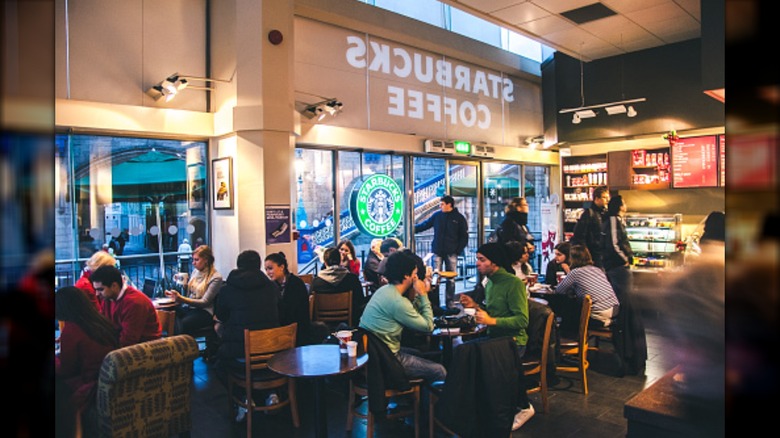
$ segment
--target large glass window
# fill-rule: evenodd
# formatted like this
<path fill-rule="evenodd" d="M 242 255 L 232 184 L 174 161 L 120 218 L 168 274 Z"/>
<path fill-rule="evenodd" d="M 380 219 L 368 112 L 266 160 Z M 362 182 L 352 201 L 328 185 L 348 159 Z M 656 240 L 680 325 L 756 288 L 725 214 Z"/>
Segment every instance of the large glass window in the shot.
<path fill-rule="evenodd" d="M 300 236 L 298 240 L 298 269 L 300 273 L 314 272 L 318 267 L 319 262 L 315 250 L 319 246 L 333 245 L 334 227 L 334 219 L 333 152 L 328 151 L 305 149 L 296 149 L 295 165 L 297 186 L 296 215 L 296 223 Z"/>
<path fill-rule="evenodd" d="M 487 241 L 488 236 L 503 222 L 505 214 L 505 206 L 512 198 L 520 196 L 520 187 L 523 180 L 521 172 L 522 167 L 518 164 L 486 162 L 483 166 L 485 176 L 483 189 L 484 221 L 485 226 L 484 230 L 483 241 Z"/>
<path fill-rule="evenodd" d="M 536 243 L 541 242 L 543 235 L 543 229 L 541 210 L 542 203 L 549 201 L 550 191 L 550 171 L 549 167 L 543 166 L 524 166 L 524 185 L 523 190 L 524 196 L 529 204 L 528 227 L 535 238 Z M 541 266 L 542 248 L 537 244 L 537 248 L 530 261 L 535 272 L 539 272 Z"/>
<path fill-rule="evenodd" d="M 179 245 L 187 238 L 193 248 L 200 244 L 208 244 L 207 212 L 209 199 L 206 182 L 206 142 L 199 142 L 85 135 L 57 135 L 56 140 L 55 169 L 56 205 L 55 255 L 57 262 L 57 286 L 73 284 L 80 274 L 84 261 L 96 251 L 105 250 L 116 256 L 123 271 L 134 284 L 141 285 L 146 277 L 157 281 L 170 278 L 179 269 L 177 253 Z"/>

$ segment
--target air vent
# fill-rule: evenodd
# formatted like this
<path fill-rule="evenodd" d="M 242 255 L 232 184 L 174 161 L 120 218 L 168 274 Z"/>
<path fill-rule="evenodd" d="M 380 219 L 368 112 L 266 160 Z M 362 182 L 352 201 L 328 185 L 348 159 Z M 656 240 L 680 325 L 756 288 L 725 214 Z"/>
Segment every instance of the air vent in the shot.
<path fill-rule="evenodd" d="M 617 13 L 601 3 L 595 3 L 593 4 L 563 12 L 560 15 L 578 24 L 582 24 L 615 15 L 617 15 Z"/>

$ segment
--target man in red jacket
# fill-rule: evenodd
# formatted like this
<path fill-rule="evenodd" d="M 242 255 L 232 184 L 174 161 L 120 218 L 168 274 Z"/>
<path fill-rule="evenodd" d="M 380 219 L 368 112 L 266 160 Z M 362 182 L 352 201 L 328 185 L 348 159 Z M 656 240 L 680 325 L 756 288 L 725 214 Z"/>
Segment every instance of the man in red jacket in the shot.
<path fill-rule="evenodd" d="M 162 331 L 154 306 L 146 295 L 134 288 L 124 283 L 121 272 L 115 266 L 102 266 L 93 272 L 90 278 L 95 291 L 103 297 L 103 304 L 101 313 L 111 321 L 121 330 L 119 340 L 122 347 L 160 338 Z"/>

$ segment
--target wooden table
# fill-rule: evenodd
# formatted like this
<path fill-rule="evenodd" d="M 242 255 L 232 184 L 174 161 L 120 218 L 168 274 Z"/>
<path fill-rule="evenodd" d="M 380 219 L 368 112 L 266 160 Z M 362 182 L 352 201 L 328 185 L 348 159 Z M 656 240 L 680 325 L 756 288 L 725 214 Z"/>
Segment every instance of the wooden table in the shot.
<path fill-rule="evenodd" d="M 324 398 L 325 394 L 323 384 L 324 377 L 347 374 L 360 368 L 365 365 L 368 359 L 368 355 L 359 344 L 357 357 L 349 357 L 345 354 L 340 354 L 338 345 L 324 344 L 303 346 L 277 353 L 268 362 L 268 368 L 277 373 L 293 378 L 310 378 L 314 380 L 315 400 L 315 437 L 327 437 L 326 407 Z"/>
<path fill-rule="evenodd" d="M 444 366 L 448 367 L 451 361 L 453 348 L 452 343 L 453 338 L 459 336 L 466 336 L 466 337 L 483 333 L 487 330 L 487 326 L 483 324 L 478 324 L 471 330 L 466 331 L 462 330 L 455 332 L 447 328 L 436 328 L 430 335 L 434 337 L 438 337 L 442 339 L 442 361 Z"/>

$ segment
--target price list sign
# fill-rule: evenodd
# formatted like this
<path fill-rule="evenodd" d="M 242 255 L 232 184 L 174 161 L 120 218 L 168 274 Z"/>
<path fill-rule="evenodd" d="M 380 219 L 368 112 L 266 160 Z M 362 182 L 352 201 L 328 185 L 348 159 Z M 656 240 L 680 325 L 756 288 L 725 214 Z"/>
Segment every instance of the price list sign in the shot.
<path fill-rule="evenodd" d="M 718 160 L 716 136 L 705 136 L 680 139 L 672 146 L 672 164 L 673 184 L 674 188 L 718 187 Z"/>

